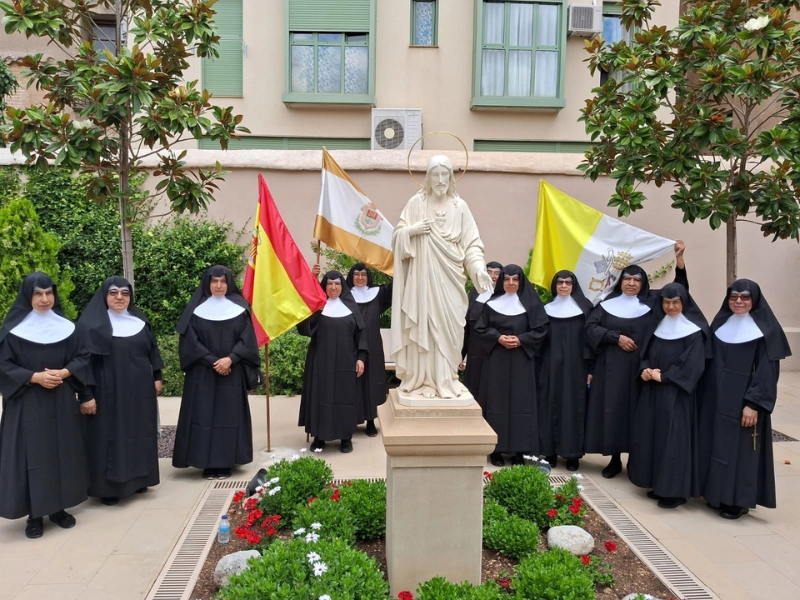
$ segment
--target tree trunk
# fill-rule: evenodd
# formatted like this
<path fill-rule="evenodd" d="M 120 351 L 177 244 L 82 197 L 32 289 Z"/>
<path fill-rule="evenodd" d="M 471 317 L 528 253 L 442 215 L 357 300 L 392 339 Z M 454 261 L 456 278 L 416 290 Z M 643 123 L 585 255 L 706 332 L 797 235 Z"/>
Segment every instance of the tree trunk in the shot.
<path fill-rule="evenodd" d="M 121 243 L 123 270 L 123 276 L 134 286 L 133 246 L 131 224 L 128 205 L 129 191 L 130 162 L 129 147 L 130 128 L 132 121 L 132 116 L 129 108 L 127 112 L 127 119 L 120 125 L 120 151 L 119 184 L 119 203 L 121 234 Z M 121 25 L 122 11 L 121 0 L 115 0 L 115 55 L 119 56 L 122 43 L 121 36 L 122 30 Z"/>
<path fill-rule="evenodd" d="M 732 215 L 727 222 L 726 233 L 726 282 L 728 286 L 737 279 L 737 248 L 736 215 Z"/>

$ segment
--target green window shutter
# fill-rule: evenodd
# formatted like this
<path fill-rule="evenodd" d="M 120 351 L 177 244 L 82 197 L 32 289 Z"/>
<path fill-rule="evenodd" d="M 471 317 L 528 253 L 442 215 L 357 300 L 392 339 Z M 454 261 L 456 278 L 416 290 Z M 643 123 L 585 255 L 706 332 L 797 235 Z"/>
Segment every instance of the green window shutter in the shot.
<path fill-rule="evenodd" d="M 218 0 L 213 8 L 216 12 L 214 19 L 221 39 L 218 46 L 219 58 L 212 60 L 203 58 L 202 67 L 203 87 L 213 94 L 219 96 L 243 96 L 243 54 L 242 50 L 243 38 L 243 0 Z"/>
<path fill-rule="evenodd" d="M 288 0 L 288 17 L 289 31 L 309 32 L 370 32 L 370 0 Z"/>
<path fill-rule="evenodd" d="M 585 154 L 593 144 L 589 142 L 565 141 L 540 141 L 518 140 L 478 140 L 476 139 L 473 146 L 475 151 L 500 152 L 530 152 L 553 153 L 570 153 Z"/>
<path fill-rule="evenodd" d="M 369 150 L 371 146 L 371 140 L 367 138 L 318 138 L 247 136 L 239 140 L 231 140 L 229 144 L 229 150 L 273 149 L 278 150 L 320 150 L 324 146 L 331 150 Z M 199 142 L 199 149 L 220 150 L 219 142 L 203 137 Z"/>

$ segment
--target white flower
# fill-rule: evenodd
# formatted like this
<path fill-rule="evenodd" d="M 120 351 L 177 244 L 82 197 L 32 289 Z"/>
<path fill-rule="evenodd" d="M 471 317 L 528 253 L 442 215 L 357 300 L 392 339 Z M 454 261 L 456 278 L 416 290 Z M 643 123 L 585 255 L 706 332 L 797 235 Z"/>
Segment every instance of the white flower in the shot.
<path fill-rule="evenodd" d="M 321 559 L 320 555 L 315 552 L 311 552 L 307 554 L 307 558 L 308 558 L 310 564 L 312 564 L 320 561 Z"/>
<path fill-rule="evenodd" d="M 268 481 L 270 482 L 268 483 L 273 484 L 278 483 L 280 479 L 278 478 L 280 477 L 274 477 Z"/>
<path fill-rule="evenodd" d="M 269 490 L 268 494 L 271 496 L 273 496 L 281 490 L 280 486 L 276 486 L 276 487 Z"/>
<path fill-rule="evenodd" d="M 308 543 L 313 543 L 318 541 L 320 536 L 317 534 L 312 532 L 307 534 L 306 533 L 305 541 Z"/>
<path fill-rule="evenodd" d="M 326 564 L 322 562 L 317 562 L 313 564 L 314 575 L 318 577 L 327 572 L 328 568 Z"/>
<path fill-rule="evenodd" d="M 84 120 L 82 121 L 78 120 L 74 120 L 72 124 L 75 129 L 83 130 L 87 129 L 93 126 L 93 122 L 90 120 Z"/>
<path fill-rule="evenodd" d="M 300 458 L 300 455 L 296 453 L 291 456 L 291 460 L 296 460 Z"/>
<path fill-rule="evenodd" d="M 258 493 L 260 493 L 262 492 L 264 488 L 260 485 L 254 490 Z"/>
<path fill-rule="evenodd" d="M 579 484 L 577 487 L 579 491 L 580 491 L 584 490 L 584 486 Z"/>
<path fill-rule="evenodd" d="M 302 535 L 306 533 L 306 529 L 304 528 L 299 528 L 292 533 L 297 536 Z"/>
<path fill-rule="evenodd" d="M 303 453 L 307 452 L 307 448 L 303 448 L 299 449 L 300 454 L 301 453 Z"/>
<path fill-rule="evenodd" d="M 275 459 L 276 458 L 276 454 L 274 453 L 270 455 L 271 460 L 272 459 Z"/>
<path fill-rule="evenodd" d="M 330 596 L 326 594 L 320 596 L 318 600 L 332 600 Z"/>
<path fill-rule="evenodd" d="M 322 527 L 321 523 L 317 522 L 315 522 L 310 525 L 311 529 L 315 530 L 316 531 L 318 530 Z"/>
<path fill-rule="evenodd" d="M 584 478 L 582 474 L 576 473 L 572 475 L 572 478 L 576 479 L 580 479 L 579 480 Z"/>
<path fill-rule="evenodd" d="M 320 453 L 324 450 L 321 448 L 315 448 L 313 451 L 316 453 Z"/>
<path fill-rule="evenodd" d="M 744 29 L 751 31 L 755 31 L 763 29 L 771 20 L 769 16 L 765 15 L 757 18 L 751 18 L 748 22 L 744 24 Z"/>

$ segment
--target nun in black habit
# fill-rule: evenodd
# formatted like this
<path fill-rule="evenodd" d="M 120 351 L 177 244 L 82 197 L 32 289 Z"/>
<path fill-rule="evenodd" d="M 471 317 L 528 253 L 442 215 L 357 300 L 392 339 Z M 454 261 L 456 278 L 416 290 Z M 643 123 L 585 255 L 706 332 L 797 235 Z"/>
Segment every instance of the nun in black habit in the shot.
<path fill-rule="evenodd" d="M 56 286 L 49 276 L 39 271 L 26 277 L 0 329 L 0 392 L 3 398 L 3 410 L 0 422 L 0 517 L 14 519 L 29 515 L 26 527 L 27 538 L 42 537 L 44 515 L 62 528 L 72 528 L 76 523 L 75 518 L 64 510 L 85 501 L 87 494 L 86 460 L 80 430 L 80 416 L 76 394 L 90 379 L 89 356 L 82 348 L 74 324 L 64 317 Z"/>
<path fill-rule="evenodd" d="M 157 428 L 157 395 L 161 390 L 163 365 L 153 330 L 146 316 L 135 306 L 132 285 L 123 277 L 110 277 L 105 281 L 84 310 L 78 322 L 78 332 L 84 349 L 91 354 L 91 367 L 94 384 L 87 386 L 79 395 L 84 422 L 84 433 L 90 476 L 88 496 L 100 498 L 105 505 L 112 505 L 135 492 L 142 493 L 159 483 Z"/>
<path fill-rule="evenodd" d="M 669 509 L 685 504 L 686 498 L 699 496 L 697 387 L 705 369 L 706 362 L 711 356 L 711 340 L 707 321 L 683 285 L 671 282 L 660 291 L 660 301 L 653 306 L 654 317 L 642 349 L 641 378 L 644 382 L 634 418 L 628 468 L 629 480 L 638 487 L 651 488 L 647 496 L 658 501 L 658 507 Z"/>
<path fill-rule="evenodd" d="M 712 322 L 713 344 L 713 357 L 702 392 L 701 435 L 703 440 L 701 467 L 704 471 L 703 495 L 711 506 L 720 508 L 722 518 L 736 519 L 758 505 L 770 508 L 776 508 L 775 479 L 772 446 L 771 414 L 775 406 L 781 359 L 792 355 L 784 332 L 756 283 L 745 278 L 731 283 L 721 308 Z"/>
<path fill-rule="evenodd" d="M 385 402 L 387 393 L 386 384 L 385 358 L 380 328 L 380 319 L 382 314 L 391 307 L 393 282 L 379 286 L 374 285 L 371 272 L 364 263 L 358 262 L 351 268 L 345 281 L 360 310 L 364 324 L 364 329 L 362 333 L 366 340 L 368 349 L 363 376 L 357 381 L 362 400 L 356 405 L 358 423 L 366 422 L 366 434 L 370 437 L 375 437 L 379 433 L 374 423 L 377 416 L 377 407 Z"/>
<path fill-rule="evenodd" d="M 603 478 L 612 478 L 622 471 L 621 453 L 630 451 L 630 432 L 641 388 L 640 369 L 641 349 L 652 320 L 652 307 L 659 298 L 657 290 L 650 290 L 646 272 L 636 264 L 625 268 L 609 297 L 595 307 L 586 320 L 586 341 L 596 357 L 588 403 L 584 452 L 611 455 L 611 460 L 602 472 Z M 688 287 L 683 256 L 684 244 L 678 240 L 675 245 L 676 267 L 675 281 Z"/>
<path fill-rule="evenodd" d="M 462 351 L 462 362 L 459 366 L 459 371 L 464 371 L 464 384 L 476 400 L 479 400 L 480 383 L 484 358 L 486 354 L 486 347 L 475 333 L 475 326 L 483 311 L 484 305 L 493 296 L 494 288 L 480 294 L 473 288 L 468 297 L 468 303 Z M 493 286 L 496 286 L 504 266 L 494 260 L 486 264 L 486 269 L 492 281 Z"/>
<path fill-rule="evenodd" d="M 536 381 L 536 358 L 547 335 L 548 319 L 538 295 L 520 267 L 512 264 L 504 267 L 491 299 L 487 301 L 475 330 L 487 349 L 483 369 L 479 396 L 486 420 L 498 436 L 497 446 L 489 458 L 494 466 L 504 466 L 503 453 L 513 455 L 511 464 L 523 464 L 523 454 L 529 453 L 538 456 L 539 450 Z"/>
<path fill-rule="evenodd" d="M 325 307 L 297 325 L 299 334 L 311 337 L 306 359 L 298 425 L 304 427 L 306 432 L 314 436 L 312 450 L 323 450 L 326 441 L 341 439 L 341 453 L 353 452 L 352 435 L 358 423 L 357 403 L 360 399 L 357 380 L 363 375 L 368 349 L 361 312 L 341 274 L 337 271 L 330 271 L 320 280 L 328 298 Z"/>
<path fill-rule="evenodd" d="M 191 466 L 202 469 L 205 479 L 223 479 L 229 477 L 233 466 L 250 463 L 253 459 L 252 427 L 247 390 L 256 388 L 260 357 L 248 304 L 239 291 L 228 268 L 217 265 L 209 269 L 186 307 L 178 324 L 180 366 L 186 372 L 173 456 L 173 466 L 180 468 Z"/>
<path fill-rule="evenodd" d="M 543 306 L 549 318 L 548 335 L 543 348 L 540 371 L 537 377 L 538 393 L 540 452 L 546 456 L 552 468 L 557 465 L 557 455 L 567 458 L 567 470 L 576 471 L 579 467 L 579 459 L 583 456 L 587 387 L 591 380 L 590 369 L 590 353 L 586 344 L 585 328 L 586 318 L 594 307 L 584 295 L 574 273 L 565 269 L 555 274 L 551 284 L 552 300 Z"/>

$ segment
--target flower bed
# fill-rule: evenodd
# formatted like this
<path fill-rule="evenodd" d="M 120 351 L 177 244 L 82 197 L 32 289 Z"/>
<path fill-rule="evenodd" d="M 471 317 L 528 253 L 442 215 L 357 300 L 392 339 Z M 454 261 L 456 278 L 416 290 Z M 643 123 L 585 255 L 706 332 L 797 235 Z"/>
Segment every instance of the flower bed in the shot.
<path fill-rule="evenodd" d="M 215 565 L 222 556 L 240 550 L 257 548 L 264 557 L 240 577 L 235 577 L 221 597 L 227 599 L 270 597 L 318 599 L 327 595 L 334 599 L 357 597 L 373 599 L 388 598 L 385 577 L 385 487 L 380 483 L 354 481 L 333 487 L 328 465 L 310 456 L 277 463 L 269 469 L 264 487 L 253 498 L 245 499 L 243 493 L 237 493 L 228 513 L 233 533 L 228 545 L 214 544 L 190 598 L 209 600 L 218 592 L 212 578 Z M 546 477 L 527 465 L 498 471 L 486 486 L 484 516 L 483 586 L 455 585 L 438 577 L 409 592 L 415 600 L 519 598 L 621 598 L 630 593 L 645 592 L 664 599 L 671 595 L 660 581 L 579 497 L 579 479 L 572 479 L 554 491 Z M 585 529 L 596 539 L 596 548 L 589 556 L 577 557 L 558 549 L 547 551 L 543 531 L 554 525 L 585 524 Z M 542 596 L 541 589 L 551 590 Z"/>

